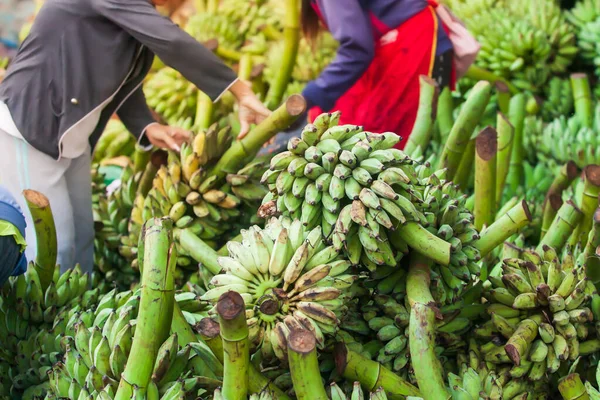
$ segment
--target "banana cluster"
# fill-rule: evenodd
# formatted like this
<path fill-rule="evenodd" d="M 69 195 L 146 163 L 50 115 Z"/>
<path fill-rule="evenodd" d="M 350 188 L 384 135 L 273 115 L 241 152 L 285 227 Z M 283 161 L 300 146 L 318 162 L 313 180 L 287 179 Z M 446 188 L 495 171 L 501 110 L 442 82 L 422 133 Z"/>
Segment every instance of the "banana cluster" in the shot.
<path fill-rule="evenodd" d="M 282 2 L 274 0 L 259 0 L 249 1 L 241 3 L 235 0 L 222 0 L 219 5 L 218 13 L 223 15 L 235 25 L 239 33 L 242 34 L 246 41 L 254 42 L 257 37 L 263 36 L 271 40 L 279 38 L 278 33 L 283 29 L 282 22 L 285 16 L 285 8 Z"/>
<path fill-rule="evenodd" d="M 566 21 L 559 6 L 552 0 L 547 0 L 535 2 L 519 3 L 501 0 L 492 2 L 488 1 L 475 0 L 465 2 L 453 9 L 464 21 L 481 44 L 481 49 L 477 61 L 477 65 L 507 79 L 521 90 L 540 92 L 553 73 L 564 73 L 571 64 L 578 51 L 574 30 Z"/>
<path fill-rule="evenodd" d="M 331 383 L 329 390 L 329 398 L 332 400 L 364 400 L 366 398 L 359 382 L 355 382 L 352 391 L 348 394 L 335 383 Z M 252 394 L 249 396 L 249 400 L 274 400 L 277 398 L 266 391 L 259 394 Z M 387 400 L 388 398 L 384 390 L 380 388 L 380 389 L 369 394 L 369 400 Z M 226 400 L 223 396 L 220 389 L 216 389 L 211 400 Z"/>
<path fill-rule="evenodd" d="M 468 400 L 491 399 L 497 400 L 502 399 L 502 389 L 493 375 L 487 375 L 484 380 L 474 369 L 469 367 L 459 375 L 449 373 L 448 376 L 449 389 L 453 400 Z"/>
<path fill-rule="evenodd" d="M 580 355 L 579 346 L 588 336 L 590 323 L 593 319 L 593 314 L 590 308 L 590 298 L 597 292 L 594 286 L 586 277 L 585 268 L 577 263 L 573 254 L 568 249 L 561 258 L 552 248 L 546 246 L 541 256 L 532 251 L 525 251 L 522 259 L 505 259 L 499 267 L 494 269 L 488 278 L 486 296 L 490 303 L 488 309 L 491 319 L 475 330 L 475 336 L 491 341 L 481 346 L 486 361 L 495 364 L 514 364 L 509 373 L 515 378 L 526 377 L 531 381 L 541 380 L 547 373 L 554 373 L 560 368 L 561 364 L 575 361 Z"/>
<path fill-rule="evenodd" d="M 148 105 L 165 120 L 168 124 L 179 126 L 185 129 L 189 129 L 193 124 L 196 111 L 198 93 L 198 89 L 190 82 L 184 79 L 179 72 L 171 68 L 165 67 L 154 73 L 146 79 L 143 88 Z"/>
<path fill-rule="evenodd" d="M 214 287 L 206 292 L 200 299 L 216 302 L 224 292 L 233 291 L 240 293 L 248 309 L 247 314 L 251 342 L 259 348 L 266 359 L 285 359 L 287 351 L 286 337 L 292 327 L 301 327 L 314 333 L 319 347 L 323 348 L 326 336 L 335 333 L 338 328 L 340 316 L 344 309 L 343 291 L 349 288 L 357 278 L 349 273 L 350 263 L 340 258 L 338 251 L 332 246 L 327 246 L 322 237 L 321 227 L 306 229 L 300 221 L 286 218 L 272 218 L 263 229 L 254 226 L 242 231 L 242 243 L 230 241 L 227 245 L 229 257 L 221 257 L 217 260 L 223 269 L 222 273 L 213 277 L 210 284 Z"/>
<path fill-rule="evenodd" d="M 135 149 L 136 141 L 133 135 L 131 135 L 122 122 L 116 119 L 110 119 L 94 150 L 93 159 L 93 163 L 99 163 L 105 159 L 110 159 L 119 156 L 131 156 Z"/>
<path fill-rule="evenodd" d="M 575 3 L 573 8 L 566 13 L 566 18 L 574 27 L 577 33 L 577 44 L 580 49 L 581 58 L 589 65 L 596 67 L 596 73 L 600 72 L 600 64 L 598 58 L 600 47 L 598 47 L 598 40 L 600 37 L 600 3 L 595 0 L 582 0 Z"/>
<path fill-rule="evenodd" d="M 217 39 L 219 47 L 223 47 L 228 49 L 235 50 L 242 46 L 245 37 L 234 21 L 226 16 L 219 13 L 199 13 L 192 16 L 188 21 L 185 27 L 186 32 L 200 42 L 206 42 L 213 39 Z"/>
<path fill-rule="evenodd" d="M 544 90 L 544 100 L 541 111 L 543 119 L 546 121 L 551 121 L 563 115 L 569 115 L 573 112 L 574 104 L 573 95 L 570 80 L 558 77 L 552 77 Z"/>
<path fill-rule="evenodd" d="M 569 118 L 563 115 L 546 126 L 536 142 L 538 152 L 542 153 L 551 158 L 561 163 L 572 160 L 581 168 L 591 164 L 596 164 L 600 163 L 600 156 L 598 149 L 600 142 L 598 138 L 598 132 L 600 132 L 600 105 L 597 105 L 595 110 L 593 126 L 590 128 L 583 126 L 579 118 L 575 115 Z"/>

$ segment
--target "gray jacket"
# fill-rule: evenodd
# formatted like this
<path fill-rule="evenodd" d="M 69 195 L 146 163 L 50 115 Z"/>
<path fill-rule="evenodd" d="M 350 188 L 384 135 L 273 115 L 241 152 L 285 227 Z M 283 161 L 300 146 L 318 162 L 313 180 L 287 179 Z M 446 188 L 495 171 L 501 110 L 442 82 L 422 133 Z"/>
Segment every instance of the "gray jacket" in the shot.
<path fill-rule="evenodd" d="M 128 129 L 139 137 L 146 126 L 154 121 L 146 103 L 141 84 L 150 68 L 155 54 L 166 64 L 174 68 L 214 100 L 235 81 L 237 75 L 212 53 L 168 19 L 160 15 L 148 0 L 47 0 L 37 16 L 29 35 L 20 48 L 0 86 L 0 100 L 7 104 L 16 126 L 29 144 L 46 154 L 58 160 L 60 138 L 71 127 L 116 92 L 115 99 L 102 111 L 102 116 L 89 141 L 93 148 L 111 115 L 116 112 Z M 138 52 L 142 52 L 133 73 L 121 89 L 117 90 L 129 72 Z"/>

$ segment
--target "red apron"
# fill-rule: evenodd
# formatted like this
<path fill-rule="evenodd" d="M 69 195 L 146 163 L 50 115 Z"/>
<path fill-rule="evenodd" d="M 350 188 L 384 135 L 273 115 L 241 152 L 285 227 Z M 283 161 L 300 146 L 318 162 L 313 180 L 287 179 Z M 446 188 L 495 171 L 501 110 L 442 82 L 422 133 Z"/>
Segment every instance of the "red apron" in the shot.
<path fill-rule="evenodd" d="M 430 5 L 397 28 L 386 33 L 376 42 L 374 59 L 364 74 L 345 94 L 340 97 L 331 111 L 341 111 L 341 124 L 363 125 L 367 131 L 380 133 L 385 132 L 395 132 L 404 138 L 396 147 L 403 148 L 412 130 L 416 118 L 419 101 L 419 75 L 426 75 L 431 77 L 434 65 L 438 35 L 438 20 L 434 7 L 438 5 L 433 1 L 429 1 Z M 323 111 L 318 107 L 313 107 L 309 113 L 309 120 L 313 121 Z M 454 75 L 450 85 L 454 86 Z"/>

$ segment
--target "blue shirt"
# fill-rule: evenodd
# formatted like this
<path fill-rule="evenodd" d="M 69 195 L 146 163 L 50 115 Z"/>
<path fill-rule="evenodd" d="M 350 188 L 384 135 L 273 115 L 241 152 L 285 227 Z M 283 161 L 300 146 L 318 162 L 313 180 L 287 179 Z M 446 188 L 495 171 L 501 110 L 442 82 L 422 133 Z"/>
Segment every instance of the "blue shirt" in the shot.
<path fill-rule="evenodd" d="M 15 226 L 23 238 L 25 238 L 26 221 L 21 209 L 13 196 L 4 186 L 0 185 L 0 221 L 5 221 Z M 12 274 L 13 276 L 22 274 L 26 271 L 27 263 L 25 252 L 23 252 Z"/>

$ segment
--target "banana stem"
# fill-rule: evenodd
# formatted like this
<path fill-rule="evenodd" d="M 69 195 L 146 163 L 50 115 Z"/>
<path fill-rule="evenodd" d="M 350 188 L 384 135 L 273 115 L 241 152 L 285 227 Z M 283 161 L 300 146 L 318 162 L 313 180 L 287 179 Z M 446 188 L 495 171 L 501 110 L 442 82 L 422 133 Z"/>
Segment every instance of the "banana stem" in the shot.
<path fill-rule="evenodd" d="M 583 214 L 581 210 L 576 206 L 572 200 L 569 200 L 564 203 L 558 211 L 556 216 L 544 237 L 540 242 L 536 249 L 537 253 L 541 253 L 544 245 L 550 246 L 557 251 L 561 250 L 581 220 Z"/>
<path fill-rule="evenodd" d="M 173 271 L 176 266 L 177 255 L 171 233 L 172 229 L 172 221 L 167 218 L 162 219 L 151 219 L 146 223 L 143 231 L 145 240 L 144 255 L 144 261 L 145 267 L 142 274 L 141 296 L 136 328 L 129 357 L 114 400 L 128 400 L 133 396 L 133 386 L 137 386 L 144 394 L 150 381 L 157 353 L 160 346 L 167 339 L 173 315 L 174 297 L 174 286 Z"/>
<path fill-rule="evenodd" d="M 439 264 L 446 266 L 450 263 L 451 244 L 447 242 L 433 234 L 416 222 L 409 222 L 397 228 L 398 235 L 412 248 L 419 253 L 427 256 Z"/>
<path fill-rule="evenodd" d="M 321 379 L 319 366 L 316 349 L 316 341 L 313 333 L 303 329 L 292 329 L 289 334 L 288 339 L 288 352 L 289 364 L 294 390 L 298 400 L 328 400 L 327 394 Z"/>
<path fill-rule="evenodd" d="M 439 90 L 438 84 L 432 79 L 425 75 L 420 75 L 419 79 L 420 85 L 419 107 L 415 122 L 412 130 L 405 145 L 404 152 L 411 157 L 419 147 L 423 153 L 428 146 L 431 139 L 432 130 L 436 117 L 436 106 L 438 102 Z"/>
<path fill-rule="evenodd" d="M 218 45 L 215 50 L 215 54 L 219 56 L 220 58 L 234 62 L 239 62 L 243 54 L 238 51 Z"/>
<path fill-rule="evenodd" d="M 252 77 L 253 64 L 253 60 L 252 55 L 248 53 L 244 53 L 242 56 L 238 65 L 238 78 L 245 81 L 250 81 Z"/>
<path fill-rule="evenodd" d="M 505 214 L 498 219 L 481 233 L 480 238 L 474 245 L 480 252 L 482 259 L 495 248 L 506 240 L 530 222 L 532 218 L 531 214 L 525 200 L 522 200 Z"/>
<path fill-rule="evenodd" d="M 42 290 L 44 293 L 52 281 L 56 265 L 57 255 L 57 237 L 55 224 L 50 204 L 48 198 L 41 193 L 33 190 L 24 190 L 23 195 L 25 199 L 33 221 L 36 235 L 36 253 L 35 268 L 39 276 Z M 65 268 L 69 268 L 73 266 L 62 266 Z"/>
<path fill-rule="evenodd" d="M 454 179 L 454 183 L 458 185 L 462 190 L 466 190 L 469 186 L 470 180 L 473 174 L 473 164 L 475 159 L 475 155 L 476 143 L 475 139 L 470 139 L 455 175 Z"/>
<path fill-rule="evenodd" d="M 454 123 L 454 119 L 453 115 L 454 105 L 451 90 L 446 86 L 441 92 L 438 99 L 437 112 L 437 121 L 441 139 L 439 143 L 444 144 L 446 141 Z"/>
<path fill-rule="evenodd" d="M 508 114 L 511 97 L 511 94 L 507 84 L 501 81 L 496 81 L 495 84 L 499 109 L 502 114 Z"/>
<path fill-rule="evenodd" d="M 197 90 L 197 104 L 194 124 L 194 128 L 200 130 L 205 130 L 209 128 L 212 123 L 213 119 L 213 113 L 214 105 L 210 97 L 200 90 Z"/>
<path fill-rule="evenodd" d="M 498 153 L 497 157 L 496 178 L 496 187 L 495 191 L 496 197 L 496 204 L 500 204 L 508 174 L 510 165 L 513 146 L 514 134 L 514 128 L 504 114 L 500 113 L 499 112 L 497 120 Z"/>
<path fill-rule="evenodd" d="M 560 393 L 564 400 L 589 400 L 589 396 L 583 383 L 578 373 L 573 373 L 559 380 L 558 388 Z"/>
<path fill-rule="evenodd" d="M 475 169 L 475 193 L 474 216 L 474 224 L 476 229 L 481 231 L 483 227 L 492 225 L 496 212 L 496 197 L 495 193 L 496 187 L 496 170 L 498 146 L 496 130 L 490 127 L 486 127 L 476 138 Z"/>
<path fill-rule="evenodd" d="M 543 239 L 555 218 L 558 211 L 563 203 L 561 196 L 557 194 L 552 194 L 547 198 L 547 202 L 544 208 L 542 217 L 542 221 L 540 241 Z"/>
<path fill-rule="evenodd" d="M 206 11 L 209 13 L 215 13 L 218 9 L 218 5 L 219 1 L 217 0 L 206 0 Z"/>
<path fill-rule="evenodd" d="M 198 262 L 203 264 L 213 275 L 217 275 L 222 270 L 217 260 L 218 256 L 217 252 L 209 246 L 201 239 L 195 235 L 190 229 L 185 229 L 180 232 L 179 241 L 180 246 L 187 251 L 192 258 Z"/>
<path fill-rule="evenodd" d="M 519 90 L 514 85 L 497 75 L 489 71 L 479 67 L 473 64 L 468 70 L 465 75 L 465 77 L 478 81 L 484 80 L 492 83 L 501 82 L 507 85 L 509 91 L 513 94 L 518 94 Z"/>
<path fill-rule="evenodd" d="M 411 257 L 407 279 L 407 297 L 411 306 L 409 330 L 409 341 L 412 365 L 419 388 L 428 400 L 445 400 L 450 397 L 443 379 L 443 369 L 435 352 L 436 338 L 435 324 L 436 314 L 434 309 L 435 303 L 430 291 L 430 274 L 431 260 L 420 254 L 414 253 Z"/>
<path fill-rule="evenodd" d="M 474 86 L 459 115 L 450 133 L 441 155 L 437 169 L 447 168 L 447 179 L 452 181 L 462 158 L 465 150 L 473 132 L 480 120 L 489 101 L 491 93 L 491 85 L 485 81 L 480 81 Z"/>
<path fill-rule="evenodd" d="M 516 192 L 518 188 L 522 183 L 524 174 L 523 167 L 524 154 L 523 143 L 523 138 L 524 124 L 526 112 L 526 100 L 524 94 L 520 93 L 511 98 L 509 106 L 509 121 L 514 128 L 514 132 L 510 164 L 507 178 L 507 182 L 511 188 L 511 192 Z"/>
<path fill-rule="evenodd" d="M 588 76 L 584 73 L 576 73 L 571 75 L 570 79 L 572 88 L 574 103 L 575 113 L 582 125 L 582 126 L 590 128 L 593 126 L 594 118 L 594 113 L 592 96 Z"/>
<path fill-rule="evenodd" d="M 344 343 L 340 342 L 335 345 L 334 356 L 338 373 L 349 381 L 354 382 L 358 381 L 365 389 L 371 392 L 381 387 L 384 389 L 389 400 L 397 400 L 404 399 L 408 396 L 420 396 L 419 389 L 409 383 L 391 371 L 380 364 L 348 349 Z"/>
<path fill-rule="evenodd" d="M 600 165 L 588 165 L 584 170 L 584 187 L 579 199 L 578 203 L 583 214 L 581 221 L 573 233 L 572 238 L 573 244 L 580 243 L 582 247 L 585 247 L 594 221 L 594 214 L 598 206 L 598 197 L 600 193 Z"/>
<path fill-rule="evenodd" d="M 285 17 L 283 25 L 283 37 L 284 45 L 282 58 L 282 62 L 279 68 L 278 75 L 267 93 L 266 106 L 270 109 L 274 109 L 280 105 L 286 89 L 290 81 L 297 57 L 300 40 L 300 12 L 301 8 L 299 0 L 285 0 Z"/>
<path fill-rule="evenodd" d="M 596 250 L 600 244 L 600 207 L 598 207 L 595 212 L 593 218 L 593 225 L 588 238 L 583 254 L 584 264 L 586 267 L 586 275 L 593 283 L 600 282 L 600 259 L 596 254 Z"/>
<path fill-rule="evenodd" d="M 143 171 L 146 167 L 150 160 L 151 155 L 151 151 L 143 148 L 136 143 L 134 152 L 132 158 L 134 169 L 134 174 Z"/>
<path fill-rule="evenodd" d="M 258 125 L 242 139 L 235 141 L 230 148 L 226 151 L 213 168 L 208 175 L 205 181 L 211 182 L 211 187 L 218 186 L 228 173 L 234 173 L 238 171 L 241 163 L 249 157 L 254 157 L 262 146 L 279 132 L 288 127 L 303 113 L 306 107 L 306 100 L 300 95 L 292 95 L 276 110 L 260 124 Z"/>
<path fill-rule="evenodd" d="M 198 342 L 198 340 L 192 329 L 188 323 L 182 311 L 177 303 L 174 304 L 173 319 L 171 325 L 171 332 L 177 334 L 179 346 L 182 348 L 189 344 Z M 211 357 L 210 366 L 203 357 L 192 357 L 189 361 L 194 372 L 199 376 L 204 376 L 210 378 L 217 378 L 222 375 L 222 366 L 220 361 L 213 354 L 205 354 L 204 357 Z"/>
<path fill-rule="evenodd" d="M 162 165 L 167 165 L 168 159 L 168 152 L 161 150 L 155 150 L 150 156 L 150 160 L 146 165 L 143 173 L 140 180 L 137 190 L 137 194 L 141 195 L 145 198 L 152 187 L 153 181 L 158 171 Z"/>
<path fill-rule="evenodd" d="M 238 292 L 229 291 L 223 294 L 219 299 L 217 303 L 217 312 L 219 316 L 219 320 L 224 353 L 224 369 L 222 393 L 225 398 L 229 400 L 245 400 L 248 396 L 248 373 L 250 361 L 249 358 L 249 332 L 245 314 L 245 306 L 244 301 Z"/>
<path fill-rule="evenodd" d="M 201 334 L 203 340 L 220 362 L 223 362 L 224 353 L 223 350 L 223 343 L 220 336 L 220 329 L 219 324 L 209 318 L 204 318 L 198 325 L 200 336 Z M 276 386 L 268 379 L 261 374 L 252 363 L 249 364 L 249 388 L 252 393 L 262 393 L 263 391 L 267 391 L 277 400 L 292 400 L 283 391 Z"/>

